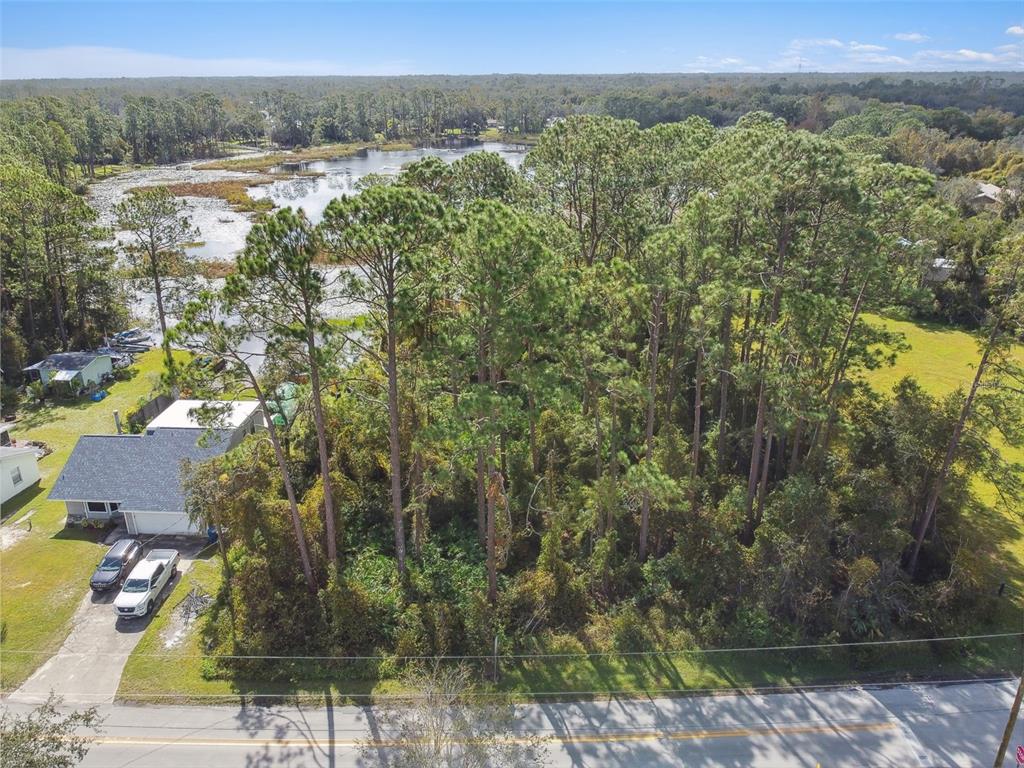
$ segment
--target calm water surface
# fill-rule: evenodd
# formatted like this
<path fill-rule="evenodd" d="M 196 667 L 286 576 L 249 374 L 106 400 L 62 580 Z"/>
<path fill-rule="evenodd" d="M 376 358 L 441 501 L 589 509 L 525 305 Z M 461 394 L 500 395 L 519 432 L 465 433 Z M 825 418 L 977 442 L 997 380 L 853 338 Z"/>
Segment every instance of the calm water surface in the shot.
<path fill-rule="evenodd" d="M 277 173 L 312 171 L 324 174 L 316 177 L 299 177 L 278 181 L 271 184 L 249 188 L 248 193 L 255 199 L 270 198 L 277 207 L 302 208 L 312 222 L 319 222 L 327 205 L 336 197 L 358 193 L 357 182 L 369 174 L 397 175 L 405 165 L 428 156 L 435 156 L 450 163 L 473 152 L 488 151 L 498 153 L 514 168 L 521 166 L 526 154 L 526 147 L 498 142 L 482 142 L 477 144 L 450 148 L 428 147 L 405 151 L 369 150 L 359 155 L 330 160 L 282 165 L 271 170 Z"/>
<path fill-rule="evenodd" d="M 361 155 L 331 160 L 280 166 L 272 170 L 278 173 L 295 173 L 306 170 L 324 173 L 318 177 L 295 177 L 248 189 L 253 198 L 269 197 L 278 207 L 303 208 L 312 221 L 319 222 L 329 201 L 343 194 L 356 194 L 357 181 L 370 174 L 397 175 L 405 165 L 427 156 L 436 156 L 450 163 L 472 152 L 489 151 L 499 154 L 514 168 L 518 168 L 525 158 L 527 147 L 496 142 L 484 142 L 451 148 L 424 147 L 406 151 L 369 150 Z M 187 197 L 188 213 L 199 234 L 200 243 L 185 250 L 195 259 L 231 260 L 244 246 L 252 222 L 248 215 L 232 211 L 224 201 L 216 198 Z M 232 172 L 199 171 L 180 166 L 163 166 L 122 175 L 91 186 L 90 200 L 99 213 L 103 224 L 114 225 L 113 208 L 134 187 L 141 186 L 237 178 L 245 175 Z M 144 280 L 130 290 L 130 309 L 135 317 L 150 327 L 159 343 L 153 293 Z M 333 318 L 351 317 L 366 310 L 362 305 L 329 299 L 322 308 L 326 316 Z M 257 357 L 263 354 L 263 344 L 253 338 L 247 351 Z M 326 270 L 332 282 L 345 267 L 337 267 Z M 117 241 L 128 242 L 131 236 L 119 232 L 114 234 Z M 171 326 L 176 320 L 173 307 L 168 307 Z M 216 289 L 223 281 L 213 280 L 208 286 Z"/>

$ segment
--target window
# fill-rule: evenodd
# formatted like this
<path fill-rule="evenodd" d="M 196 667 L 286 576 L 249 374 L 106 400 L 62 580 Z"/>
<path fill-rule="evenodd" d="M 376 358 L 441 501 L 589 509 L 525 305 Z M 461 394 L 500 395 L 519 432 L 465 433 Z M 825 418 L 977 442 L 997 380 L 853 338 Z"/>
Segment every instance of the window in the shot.
<path fill-rule="evenodd" d="M 91 501 L 87 503 L 87 510 L 90 512 L 103 513 L 107 512 L 107 506 L 105 502 L 97 502 Z"/>
<path fill-rule="evenodd" d="M 16 467 L 10 472 L 13 485 L 17 485 L 21 483 L 23 479 L 20 467 Z"/>
<path fill-rule="evenodd" d="M 110 512 L 114 513 L 118 512 L 119 508 L 119 504 L 116 502 L 108 502 L 107 506 Z"/>

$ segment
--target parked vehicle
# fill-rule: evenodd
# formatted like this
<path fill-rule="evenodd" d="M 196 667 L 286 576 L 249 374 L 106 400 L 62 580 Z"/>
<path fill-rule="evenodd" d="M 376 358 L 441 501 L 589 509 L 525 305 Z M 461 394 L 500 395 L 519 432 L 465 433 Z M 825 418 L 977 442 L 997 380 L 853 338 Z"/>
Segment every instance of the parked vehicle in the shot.
<path fill-rule="evenodd" d="M 157 549 L 150 552 L 133 568 L 119 594 L 114 601 L 115 612 L 119 618 L 144 617 L 152 611 L 163 589 L 175 575 L 180 557 L 178 551 L 170 549 Z"/>
<path fill-rule="evenodd" d="M 117 333 L 113 336 L 113 341 L 116 345 L 131 344 L 149 344 L 152 340 L 152 336 L 140 328 L 135 328 Z"/>
<path fill-rule="evenodd" d="M 192 359 L 191 365 L 200 368 L 208 369 L 213 373 L 220 373 L 226 366 L 226 360 L 220 357 L 204 356 L 199 356 Z"/>
<path fill-rule="evenodd" d="M 108 550 L 90 579 L 90 585 L 93 591 L 104 591 L 119 587 L 138 562 L 142 554 L 142 546 L 140 542 L 134 539 L 123 539 L 118 541 Z"/>

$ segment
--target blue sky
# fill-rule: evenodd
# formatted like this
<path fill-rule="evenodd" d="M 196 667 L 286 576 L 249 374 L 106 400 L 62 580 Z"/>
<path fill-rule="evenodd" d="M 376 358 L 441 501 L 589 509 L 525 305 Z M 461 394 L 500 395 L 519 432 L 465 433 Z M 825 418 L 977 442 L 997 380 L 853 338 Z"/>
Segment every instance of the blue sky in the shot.
<path fill-rule="evenodd" d="M 564 2 L 556 3 L 500 2 L 327 3 L 309 2 L 7 2 L 0 2 L 0 76 L 4 79 L 35 77 L 107 77 L 233 75 L 564 73 L 674 72 L 1003 70 L 1024 71 L 1024 2 L 725 2 Z"/>

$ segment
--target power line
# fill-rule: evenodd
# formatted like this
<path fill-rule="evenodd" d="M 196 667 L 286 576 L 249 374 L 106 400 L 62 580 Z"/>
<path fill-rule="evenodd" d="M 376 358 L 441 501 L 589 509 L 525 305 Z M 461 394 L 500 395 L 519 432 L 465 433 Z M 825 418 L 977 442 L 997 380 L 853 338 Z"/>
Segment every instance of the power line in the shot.
<path fill-rule="evenodd" d="M 596 658 L 609 657 L 665 656 L 792 651 L 903 645 L 943 642 L 968 641 L 1023 637 L 1024 632 L 1012 632 L 911 639 L 901 639 L 779 646 L 758 646 L 703 649 L 686 649 L 655 651 L 611 651 L 523 654 L 502 654 L 498 657 L 503 660 L 518 659 Z M 494 654 L 478 655 L 411 655 L 401 656 L 379 655 L 349 656 L 335 655 L 183 654 L 166 651 L 158 652 L 132 653 L 138 657 L 168 657 L 176 660 L 196 658 L 202 659 L 245 660 L 302 661 L 412 661 L 448 660 L 483 661 L 494 659 Z M 51 656 L 54 652 L 30 649 L 0 649 L 0 654 L 42 655 Z M 61 655 L 90 657 L 103 656 L 121 656 L 124 654 L 108 652 L 80 652 L 70 651 Z"/>
<path fill-rule="evenodd" d="M 526 691 L 516 690 L 494 691 L 467 691 L 461 695 L 469 697 L 491 698 L 526 697 L 568 697 L 649 696 L 684 694 L 688 697 L 731 695 L 780 695 L 813 692 L 852 690 L 874 691 L 887 689 L 900 685 L 913 685 L 913 681 L 862 683 L 852 681 L 843 683 L 801 684 L 766 686 L 742 686 L 714 688 L 668 688 L 600 689 L 558 691 Z M 220 693 L 189 693 L 164 691 L 145 693 L 130 692 L 120 697 L 126 701 L 172 699 L 203 700 L 276 699 L 300 701 L 305 700 L 322 700 L 326 694 L 280 691 L 263 692 L 239 691 Z M 407 701 L 425 698 L 414 693 L 362 693 L 333 690 L 329 694 L 340 698 Z M 957 685 L 1014 682 L 1018 678 L 1010 676 L 947 679 L 927 682 L 923 684 Z M 110 699 L 108 693 L 75 693 L 74 698 Z M 17 690 L 4 690 L 1 695 L 10 695 Z M 30 697 L 18 698 L 26 704 Z M 41 703 L 46 697 L 37 697 Z"/>
<path fill-rule="evenodd" d="M 930 708 L 904 709 L 889 716 L 898 719 L 906 716 L 927 715 L 938 718 L 1006 712 L 1006 707 L 989 707 L 956 709 L 936 711 Z M 154 726 L 147 724 L 118 723 L 105 718 L 104 728 L 129 731 L 134 730 L 152 730 Z M 320 728 L 306 727 L 310 734 L 327 731 L 342 733 L 359 732 L 359 727 L 336 724 L 332 726 L 326 724 Z M 602 732 L 611 733 L 627 733 L 631 731 L 648 731 L 651 727 L 647 725 L 616 724 L 607 728 Z M 804 725 L 822 722 L 822 718 L 775 718 L 772 722 L 779 725 Z M 838 724 L 852 724 L 868 722 L 861 717 L 829 717 L 826 722 Z M 163 732 L 184 732 L 188 735 L 195 730 L 193 726 L 180 726 L 161 724 L 158 728 Z M 545 726 L 541 724 L 537 727 L 522 728 L 522 732 L 545 733 L 555 730 L 555 726 Z M 236 715 L 230 715 L 202 728 L 210 731 Z M 288 716 L 275 711 L 273 719 L 290 720 Z M 742 720 L 735 724 L 743 724 Z"/>

